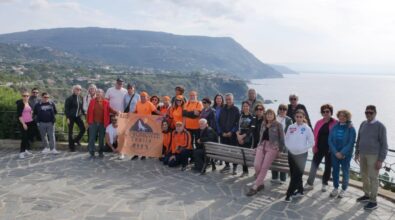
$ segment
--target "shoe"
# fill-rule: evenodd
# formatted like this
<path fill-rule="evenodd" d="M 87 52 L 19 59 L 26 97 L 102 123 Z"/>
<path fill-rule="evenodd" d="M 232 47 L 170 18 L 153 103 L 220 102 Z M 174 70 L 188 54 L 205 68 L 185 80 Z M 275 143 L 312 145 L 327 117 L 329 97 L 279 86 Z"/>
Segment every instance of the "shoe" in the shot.
<path fill-rule="evenodd" d="M 237 175 L 237 173 L 236 169 L 233 168 L 232 173 L 232 175 Z"/>
<path fill-rule="evenodd" d="M 292 196 L 296 198 L 299 198 L 304 196 L 304 193 L 302 192 L 295 192 Z"/>
<path fill-rule="evenodd" d="M 243 172 L 240 176 L 240 177 L 244 177 L 249 175 L 248 172 Z"/>
<path fill-rule="evenodd" d="M 304 187 L 304 190 L 313 190 L 314 188 L 314 186 L 307 183 L 306 183 Z"/>
<path fill-rule="evenodd" d="M 338 189 L 335 188 L 335 190 L 334 188 L 330 194 L 330 197 L 336 197 L 338 194 Z"/>
<path fill-rule="evenodd" d="M 95 159 L 95 155 L 90 155 L 89 160 L 94 160 Z"/>
<path fill-rule="evenodd" d="M 82 146 L 80 142 L 81 141 L 75 141 L 74 144 L 75 142 L 76 146 L 81 147 Z"/>
<path fill-rule="evenodd" d="M 185 171 L 186 170 L 186 166 L 182 166 L 181 169 L 181 171 Z"/>
<path fill-rule="evenodd" d="M 118 160 L 123 160 L 125 157 L 124 153 L 123 155 L 122 153 L 118 158 Z"/>
<path fill-rule="evenodd" d="M 141 160 L 146 160 L 146 158 L 147 157 L 143 156 L 142 155 Z"/>
<path fill-rule="evenodd" d="M 50 149 L 48 148 L 44 148 L 42 151 L 43 154 L 47 154 L 50 153 Z"/>
<path fill-rule="evenodd" d="M 69 147 L 70 151 L 71 152 L 75 152 L 76 151 L 74 146 L 70 146 L 72 147 Z"/>
<path fill-rule="evenodd" d="M 282 184 L 283 182 L 278 179 L 273 179 L 272 178 L 271 183 L 278 184 Z"/>
<path fill-rule="evenodd" d="M 344 198 L 346 193 L 346 191 L 345 190 L 341 190 L 337 197 L 340 198 Z"/>
<path fill-rule="evenodd" d="M 20 154 L 19 152 L 19 159 L 25 159 L 25 152 L 21 152 Z"/>
<path fill-rule="evenodd" d="M 138 159 L 138 156 L 136 155 L 132 157 L 131 160 L 135 160 Z"/>
<path fill-rule="evenodd" d="M 60 153 L 55 149 L 53 149 L 49 152 L 54 155 L 56 155 Z"/>
<path fill-rule="evenodd" d="M 323 183 L 321 190 L 321 192 L 326 192 L 327 190 L 327 185 L 324 185 Z"/>
<path fill-rule="evenodd" d="M 250 188 L 250 190 L 246 193 L 246 197 L 247 195 L 249 197 L 254 195 L 258 193 L 258 189 L 256 189 Z"/>
<path fill-rule="evenodd" d="M 364 206 L 364 210 L 373 210 L 378 208 L 377 203 L 373 202 L 370 202 Z"/>
<path fill-rule="evenodd" d="M 212 166 L 212 171 L 215 171 L 216 169 L 216 167 L 214 163 Z"/>
<path fill-rule="evenodd" d="M 356 199 L 356 202 L 369 202 L 370 201 L 370 197 L 368 196 L 364 196 L 366 195 L 363 196 Z"/>
<path fill-rule="evenodd" d="M 25 150 L 24 154 L 25 152 L 25 155 L 30 156 L 32 156 L 34 154 L 32 153 L 28 150 Z"/>
<path fill-rule="evenodd" d="M 287 203 L 290 203 L 292 199 L 292 197 L 290 196 L 286 196 L 286 197 L 283 201 Z"/>
<path fill-rule="evenodd" d="M 220 173 L 226 173 L 230 171 L 230 166 L 226 166 L 222 169 L 221 169 Z"/>
<path fill-rule="evenodd" d="M 103 153 L 99 153 L 99 156 L 97 156 L 101 159 L 105 158 L 104 157 L 104 154 Z"/>

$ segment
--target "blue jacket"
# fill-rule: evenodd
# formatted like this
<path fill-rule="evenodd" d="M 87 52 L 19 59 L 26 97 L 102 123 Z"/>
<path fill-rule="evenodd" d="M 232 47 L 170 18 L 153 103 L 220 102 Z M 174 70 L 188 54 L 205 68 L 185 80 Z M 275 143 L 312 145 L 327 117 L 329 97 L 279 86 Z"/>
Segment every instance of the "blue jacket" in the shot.
<path fill-rule="evenodd" d="M 353 153 L 353 148 L 355 143 L 356 137 L 356 133 L 355 129 L 352 125 L 350 121 L 344 125 L 342 125 L 338 122 L 331 130 L 329 135 L 328 142 L 330 149 L 330 150 L 332 154 L 336 154 L 338 152 L 342 153 L 345 157 L 351 157 Z M 342 140 L 339 142 L 337 139 L 337 133 L 344 128 L 345 130 Z"/>

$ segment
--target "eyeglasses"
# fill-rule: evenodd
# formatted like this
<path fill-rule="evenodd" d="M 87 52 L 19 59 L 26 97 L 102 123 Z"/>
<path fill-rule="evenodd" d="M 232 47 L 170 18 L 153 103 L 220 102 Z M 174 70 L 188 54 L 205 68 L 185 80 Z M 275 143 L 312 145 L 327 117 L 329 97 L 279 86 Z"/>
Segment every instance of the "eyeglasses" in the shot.
<path fill-rule="evenodd" d="M 368 115 L 373 115 L 375 113 L 372 111 L 365 111 L 365 114 Z"/>
<path fill-rule="evenodd" d="M 287 109 L 285 108 L 279 108 L 280 111 L 287 111 Z"/>
<path fill-rule="evenodd" d="M 326 114 L 332 113 L 329 111 L 329 110 L 325 110 L 320 112 L 323 114 L 327 113 Z"/>
<path fill-rule="evenodd" d="M 264 109 L 262 108 L 257 108 L 256 111 L 264 111 Z"/>

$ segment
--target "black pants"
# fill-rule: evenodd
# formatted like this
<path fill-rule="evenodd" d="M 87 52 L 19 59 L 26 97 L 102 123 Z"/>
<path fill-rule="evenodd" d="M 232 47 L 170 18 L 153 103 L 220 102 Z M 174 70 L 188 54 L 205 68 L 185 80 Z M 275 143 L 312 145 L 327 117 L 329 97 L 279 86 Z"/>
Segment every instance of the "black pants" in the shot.
<path fill-rule="evenodd" d="M 321 150 L 314 154 L 310 170 L 309 177 L 307 181 L 307 182 L 309 185 L 313 185 L 318 167 L 319 167 L 321 162 L 322 162 L 323 158 L 325 158 L 325 166 L 324 173 L 322 179 L 322 183 L 323 185 L 327 185 L 331 175 L 331 155 L 329 151 L 330 150 Z"/>
<path fill-rule="evenodd" d="M 183 166 L 181 167 L 186 167 L 188 163 L 188 159 L 192 157 L 193 153 L 193 150 L 186 149 L 182 149 L 180 153 L 175 155 L 175 159 L 173 160 L 168 160 L 168 166 L 171 167 L 175 167 L 181 165 Z M 169 159 L 171 156 L 170 154 Z"/>
<path fill-rule="evenodd" d="M 41 141 L 41 135 L 37 125 L 37 123 L 35 120 L 32 125 L 32 131 L 31 142 L 35 141 L 33 140 L 36 139 L 37 141 Z"/>
<path fill-rule="evenodd" d="M 233 146 L 237 146 L 237 139 L 236 134 L 232 133 L 232 136 L 230 137 L 225 137 L 221 136 L 221 143 L 224 144 Z M 237 168 L 237 164 L 233 164 L 233 168 L 235 169 Z M 229 162 L 225 162 L 225 166 L 229 166 Z"/>
<path fill-rule="evenodd" d="M 73 117 L 69 118 L 68 133 L 68 134 L 69 147 L 72 148 L 76 147 L 74 145 L 75 142 L 79 142 L 83 136 L 85 132 L 85 127 L 81 117 Z M 77 136 L 78 137 L 73 138 L 73 134 L 74 124 L 75 122 L 79 128 L 79 132 Z"/>
<path fill-rule="evenodd" d="M 106 143 L 104 148 L 104 152 L 113 152 L 112 148 Z M 118 145 L 116 140 L 112 145 L 112 147 L 116 149 Z"/>
<path fill-rule="evenodd" d="M 302 179 L 307 159 L 307 152 L 302 154 L 296 155 L 294 155 L 290 152 L 288 152 L 288 159 L 290 171 L 290 181 L 289 186 L 287 192 L 287 197 L 290 196 L 296 192 L 304 193 L 303 192 L 303 181 Z"/>
<path fill-rule="evenodd" d="M 26 123 L 27 126 L 27 130 L 24 129 L 22 125 L 23 124 L 20 124 L 21 140 L 20 148 L 20 152 L 25 152 L 25 150 L 30 150 L 31 148 L 31 143 L 33 139 L 34 133 L 34 128 L 35 122 L 34 121 Z M 37 129 L 37 126 L 36 127 Z"/>
<path fill-rule="evenodd" d="M 283 172 L 273 171 L 273 170 L 271 171 L 272 175 L 272 179 L 274 180 L 278 179 L 279 174 L 280 176 L 280 180 L 284 182 L 285 182 L 287 177 L 287 173 Z"/>
<path fill-rule="evenodd" d="M 193 149 L 197 149 L 196 148 L 198 144 L 197 143 L 197 139 L 199 139 L 200 133 L 200 129 L 187 129 L 189 133 L 190 131 L 191 136 L 191 140 L 192 138 L 191 142 Z"/>

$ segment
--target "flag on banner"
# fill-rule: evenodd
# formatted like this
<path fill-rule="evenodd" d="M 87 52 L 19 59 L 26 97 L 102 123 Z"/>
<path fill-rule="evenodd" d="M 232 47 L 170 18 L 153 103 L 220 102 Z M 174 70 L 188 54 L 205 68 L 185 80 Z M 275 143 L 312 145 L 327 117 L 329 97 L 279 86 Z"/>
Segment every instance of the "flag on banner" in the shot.
<path fill-rule="evenodd" d="M 120 153 L 127 155 L 135 155 L 151 157 L 158 157 L 162 156 L 163 139 L 161 125 L 163 118 L 162 116 L 150 115 L 142 115 L 130 113 L 121 113 L 118 118 L 118 143 L 120 147 Z"/>

